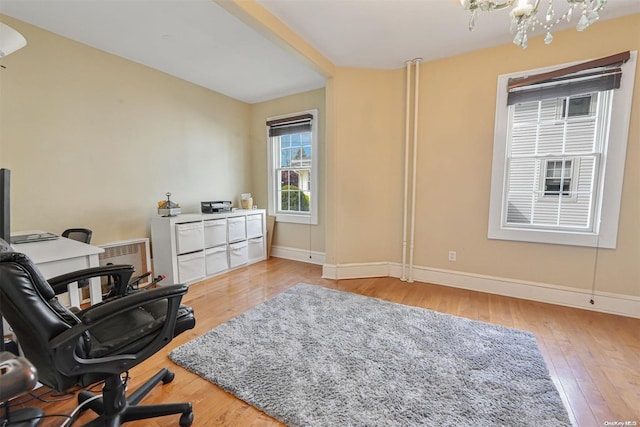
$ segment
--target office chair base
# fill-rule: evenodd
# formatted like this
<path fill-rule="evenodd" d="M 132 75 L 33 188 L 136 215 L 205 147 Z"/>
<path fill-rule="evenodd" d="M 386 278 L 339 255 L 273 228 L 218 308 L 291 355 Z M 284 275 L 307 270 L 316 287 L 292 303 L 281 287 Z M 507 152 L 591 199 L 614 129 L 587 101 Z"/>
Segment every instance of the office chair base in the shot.
<path fill-rule="evenodd" d="M 156 374 L 128 397 L 125 394 L 125 385 L 119 375 L 112 376 L 105 381 L 102 397 L 89 401 L 96 396 L 88 391 L 79 392 L 78 399 L 79 404 L 86 402 L 86 409 L 90 409 L 97 413 L 99 417 L 86 424 L 85 427 L 93 427 L 104 426 L 115 427 L 129 421 L 146 419 L 175 414 L 181 414 L 179 423 L 181 427 L 189 427 L 193 422 L 194 417 L 191 403 L 176 403 L 149 405 L 137 405 L 158 383 L 167 384 L 173 380 L 175 374 L 164 368 Z"/>

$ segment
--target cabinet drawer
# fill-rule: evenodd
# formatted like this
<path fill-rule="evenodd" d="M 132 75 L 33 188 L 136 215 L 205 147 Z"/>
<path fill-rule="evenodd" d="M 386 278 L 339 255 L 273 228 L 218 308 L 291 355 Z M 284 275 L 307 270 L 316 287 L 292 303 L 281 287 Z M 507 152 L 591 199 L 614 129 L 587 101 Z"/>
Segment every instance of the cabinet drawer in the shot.
<path fill-rule="evenodd" d="M 226 218 L 221 218 L 223 219 L 209 220 L 204 221 L 204 234 L 205 248 L 208 248 L 225 244 L 227 243 L 227 223 Z"/>
<path fill-rule="evenodd" d="M 264 237 L 253 238 L 248 240 L 248 257 L 249 261 L 253 261 L 262 259 L 265 255 L 264 248 L 265 250 L 264 241 Z"/>
<path fill-rule="evenodd" d="M 234 242 L 246 239 L 246 216 L 240 217 L 232 217 L 227 219 L 228 223 L 228 242 Z"/>
<path fill-rule="evenodd" d="M 246 219 L 247 221 L 247 238 L 259 237 L 263 235 L 263 229 L 262 231 L 263 222 L 261 214 L 253 214 L 251 215 L 247 215 Z"/>
<path fill-rule="evenodd" d="M 248 263 L 248 246 L 246 241 L 241 242 L 235 243 L 229 245 L 229 267 L 232 268 Z"/>
<path fill-rule="evenodd" d="M 205 252 L 205 256 L 206 272 L 207 276 L 229 269 L 228 262 L 228 254 L 226 245 L 222 246 L 208 249 Z"/>
<path fill-rule="evenodd" d="M 176 249 L 178 254 L 182 254 L 202 250 L 204 247 L 204 233 L 202 221 L 196 222 L 175 224 L 176 240 Z"/>
<path fill-rule="evenodd" d="M 205 262 L 204 251 L 193 253 L 178 256 L 178 282 L 182 284 L 202 279 L 205 277 Z"/>

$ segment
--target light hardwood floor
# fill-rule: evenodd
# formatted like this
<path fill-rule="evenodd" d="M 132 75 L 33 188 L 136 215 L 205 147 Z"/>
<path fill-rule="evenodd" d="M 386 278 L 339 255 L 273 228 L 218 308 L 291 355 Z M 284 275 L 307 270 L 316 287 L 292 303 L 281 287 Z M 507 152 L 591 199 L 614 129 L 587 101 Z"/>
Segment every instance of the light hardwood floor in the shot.
<path fill-rule="evenodd" d="M 142 403 L 154 403 L 189 401 L 193 403 L 195 417 L 194 426 L 273 426 L 281 424 L 203 379 L 172 363 L 167 356 L 169 351 L 298 283 L 303 282 L 384 299 L 482 321 L 530 331 L 535 335 L 552 377 L 575 425 L 587 427 L 608 425 L 612 422 L 634 422 L 640 426 L 640 320 L 470 291 L 421 283 L 408 284 L 392 278 L 374 278 L 331 281 L 321 278 L 321 266 L 274 258 L 191 286 L 183 301 L 194 308 L 197 320 L 196 328 L 186 332 L 176 338 L 163 350 L 130 371 L 129 390 L 133 390 L 163 366 L 175 371 L 175 380 L 170 384 L 158 386 Z M 27 405 L 41 407 L 49 414 L 70 413 L 76 405 L 74 396 L 53 394 L 45 386 L 33 392 L 49 400 L 63 399 L 59 402 L 43 403 L 32 400 Z M 125 424 L 133 426 L 178 426 L 178 416 L 166 416 L 158 419 Z M 43 426 L 60 426 L 63 418 L 47 418 Z M 92 419 L 88 411 L 79 422 Z"/>

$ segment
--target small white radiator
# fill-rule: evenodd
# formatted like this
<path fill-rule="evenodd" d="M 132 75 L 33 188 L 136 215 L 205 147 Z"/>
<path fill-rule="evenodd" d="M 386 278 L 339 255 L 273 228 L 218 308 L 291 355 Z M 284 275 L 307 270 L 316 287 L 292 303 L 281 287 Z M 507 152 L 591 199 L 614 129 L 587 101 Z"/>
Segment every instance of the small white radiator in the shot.
<path fill-rule="evenodd" d="M 106 251 L 99 255 L 99 265 L 116 264 L 122 264 L 133 265 L 135 269 L 134 277 L 145 273 L 151 270 L 151 263 L 149 241 L 148 238 L 135 239 L 119 241 L 98 245 Z M 140 282 L 140 285 L 150 283 L 153 278 L 153 273 Z"/>

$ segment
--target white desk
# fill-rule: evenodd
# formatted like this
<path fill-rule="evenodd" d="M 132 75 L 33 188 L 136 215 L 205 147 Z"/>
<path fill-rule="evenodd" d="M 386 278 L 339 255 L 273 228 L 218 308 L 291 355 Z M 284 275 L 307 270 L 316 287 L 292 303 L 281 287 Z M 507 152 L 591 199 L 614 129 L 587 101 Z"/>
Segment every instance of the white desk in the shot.
<path fill-rule="evenodd" d="M 24 253 L 33 261 L 44 277 L 48 278 L 86 268 L 99 266 L 99 254 L 105 252 L 102 248 L 62 237 L 53 240 L 15 244 L 11 245 L 14 251 Z M 64 295 L 60 298 L 62 303 L 77 307 L 81 305 L 81 298 L 77 283 L 69 284 L 69 301 L 64 301 Z M 100 278 L 91 278 L 90 283 L 90 294 L 91 304 L 96 304 L 102 300 Z M 15 234 L 43 233 L 39 231 L 14 232 Z"/>

